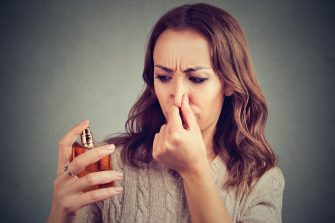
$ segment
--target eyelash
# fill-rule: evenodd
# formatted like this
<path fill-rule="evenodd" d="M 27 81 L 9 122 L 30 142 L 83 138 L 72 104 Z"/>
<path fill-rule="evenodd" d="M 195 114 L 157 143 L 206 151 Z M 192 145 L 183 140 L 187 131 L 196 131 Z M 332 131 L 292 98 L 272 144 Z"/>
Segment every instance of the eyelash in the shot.
<path fill-rule="evenodd" d="M 200 84 L 207 80 L 209 78 L 203 78 L 193 77 L 188 78 L 195 84 Z M 162 83 L 164 83 L 168 82 L 171 78 L 167 76 L 163 75 L 159 75 L 157 74 L 155 78 L 159 79 Z"/>

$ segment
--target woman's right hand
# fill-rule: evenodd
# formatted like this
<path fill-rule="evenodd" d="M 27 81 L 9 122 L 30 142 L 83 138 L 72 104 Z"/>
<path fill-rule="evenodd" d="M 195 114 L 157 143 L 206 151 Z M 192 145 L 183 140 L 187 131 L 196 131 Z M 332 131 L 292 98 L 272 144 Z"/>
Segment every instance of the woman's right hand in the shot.
<path fill-rule="evenodd" d="M 122 178 L 122 173 L 114 171 L 103 171 L 91 173 L 79 178 L 76 176 L 71 176 L 64 171 L 64 167 L 68 164 L 68 170 L 72 173 L 76 175 L 85 169 L 87 165 L 94 163 L 106 156 L 111 154 L 115 150 L 115 145 L 106 145 L 94 148 L 78 156 L 70 163 L 72 152 L 72 145 L 84 129 L 89 126 L 89 121 L 87 120 L 72 128 L 59 142 L 58 160 L 57 175 L 54 181 L 54 188 L 52 204 L 50 214 L 48 220 L 49 223 L 60 222 L 69 222 L 73 220 L 78 210 L 84 206 L 110 197 L 121 193 L 123 188 L 117 187 L 112 187 L 99 189 L 83 193 L 83 191 L 88 188 L 95 185 L 108 183 Z"/>

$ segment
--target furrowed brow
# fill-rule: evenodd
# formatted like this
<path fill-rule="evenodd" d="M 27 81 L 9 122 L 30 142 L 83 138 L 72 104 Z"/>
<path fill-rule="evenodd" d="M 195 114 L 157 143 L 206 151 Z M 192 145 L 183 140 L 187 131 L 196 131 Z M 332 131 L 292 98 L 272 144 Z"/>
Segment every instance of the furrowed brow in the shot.
<path fill-rule="evenodd" d="M 186 73 L 191 72 L 197 71 L 203 69 L 211 69 L 207 67 L 190 67 L 183 71 L 184 72 Z M 174 70 L 170 68 L 160 65 L 155 65 L 155 67 L 157 67 L 161 69 L 170 73 L 174 72 Z"/>
<path fill-rule="evenodd" d="M 175 71 L 171 69 L 161 65 L 155 65 L 155 67 L 157 67 L 161 69 L 170 73 L 174 72 Z"/>

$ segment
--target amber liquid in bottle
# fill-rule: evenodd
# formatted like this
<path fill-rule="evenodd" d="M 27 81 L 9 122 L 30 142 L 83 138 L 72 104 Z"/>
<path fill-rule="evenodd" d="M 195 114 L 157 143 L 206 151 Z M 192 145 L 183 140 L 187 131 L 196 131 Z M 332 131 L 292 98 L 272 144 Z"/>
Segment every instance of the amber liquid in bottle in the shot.
<path fill-rule="evenodd" d="M 93 135 L 89 127 L 87 127 L 81 134 L 81 141 L 82 145 L 77 142 L 75 142 L 72 146 L 72 154 L 71 161 L 76 157 L 82 154 L 91 149 L 94 149 L 94 144 Z M 95 163 L 89 165 L 80 173 L 78 175 L 79 178 L 93 172 L 104 171 L 112 170 L 112 162 L 111 155 L 109 155 L 102 158 L 102 159 Z M 97 185 L 87 188 L 84 192 L 95 190 L 101 188 L 112 187 L 114 186 L 114 182 L 110 182 L 105 184 Z"/>

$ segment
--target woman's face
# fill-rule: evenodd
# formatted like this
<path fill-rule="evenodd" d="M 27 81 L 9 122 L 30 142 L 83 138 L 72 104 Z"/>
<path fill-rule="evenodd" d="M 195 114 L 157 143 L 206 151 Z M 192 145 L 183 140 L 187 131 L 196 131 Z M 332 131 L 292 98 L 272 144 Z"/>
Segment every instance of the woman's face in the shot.
<path fill-rule="evenodd" d="M 178 31 L 167 29 L 159 36 L 154 49 L 154 89 L 163 112 L 167 119 L 167 113 L 169 106 L 174 105 L 180 108 L 183 95 L 187 96 L 194 115 L 202 132 L 208 129 L 214 129 L 220 114 L 224 99 L 224 88 L 218 77 L 214 72 L 211 66 L 210 47 L 205 37 L 194 31 L 186 30 Z"/>

